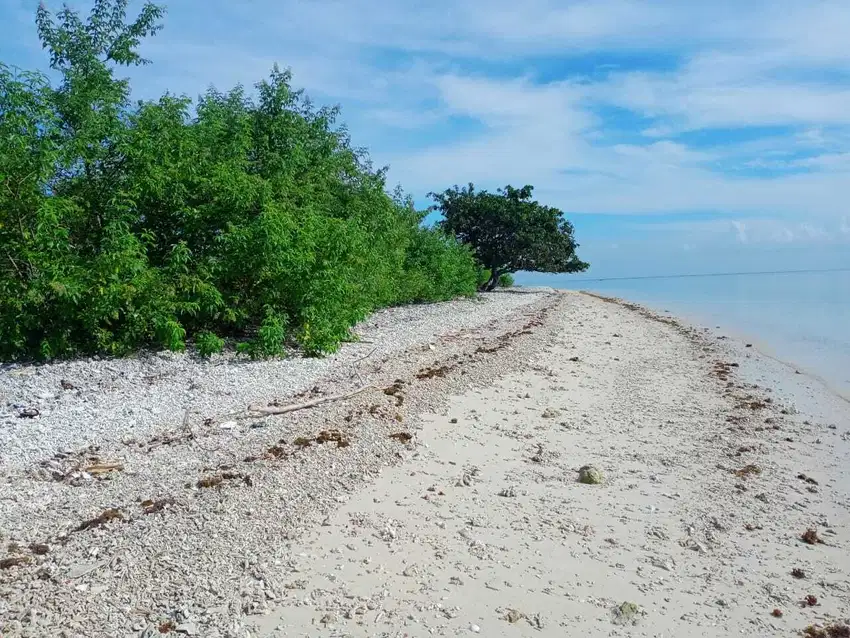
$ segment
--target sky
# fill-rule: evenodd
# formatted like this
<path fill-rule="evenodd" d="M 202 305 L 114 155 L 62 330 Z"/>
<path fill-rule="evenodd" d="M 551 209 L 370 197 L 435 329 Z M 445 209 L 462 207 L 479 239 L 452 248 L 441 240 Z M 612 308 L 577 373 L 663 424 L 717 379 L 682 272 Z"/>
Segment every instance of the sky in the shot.
<path fill-rule="evenodd" d="M 224 91 L 238 83 L 250 87 L 266 76 L 275 62 L 292 70 L 294 82 L 318 104 L 339 104 L 355 145 L 368 147 L 376 165 L 389 165 L 389 187 L 400 183 L 422 208 L 429 204 L 426 193 L 472 182 L 479 188 L 533 184 L 535 199 L 563 210 L 576 228 L 580 257 L 592 263 L 586 277 L 850 267 L 850 3 L 845 0 L 713 0 L 596 0 L 589 2 L 534 0 L 425 0 L 386 2 L 375 0 L 176 0 L 168 4 L 164 29 L 141 49 L 152 65 L 131 71 L 135 98 L 156 98 L 166 90 L 195 97 L 211 84 Z M 33 24 L 35 1 L 5 0 L 0 5 L 0 61 L 30 69 L 47 67 Z M 71 2 L 71 6 L 87 12 L 89 2 Z"/>

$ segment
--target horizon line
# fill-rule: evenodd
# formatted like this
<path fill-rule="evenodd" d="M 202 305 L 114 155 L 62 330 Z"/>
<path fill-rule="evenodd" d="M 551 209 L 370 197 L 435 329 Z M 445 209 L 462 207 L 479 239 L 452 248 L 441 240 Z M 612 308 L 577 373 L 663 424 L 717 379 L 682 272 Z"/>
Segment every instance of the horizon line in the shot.
<path fill-rule="evenodd" d="M 576 283 L 587 282 L 617 281 L 634 280 L 661 279 L 695 278 L 704 277 L 715 277 L 749 275 L 790 274 L 825 273 L 832 272 L 845 272 L 850 271 L 850 267 L 840 267 L 838 268 L 785 270 L 763 271 L 717 272 L 719 273 L 697 273 L 665 275 L 628 276 L 616 277 L 608 277 L 577 279 L 571 280 Z"/>

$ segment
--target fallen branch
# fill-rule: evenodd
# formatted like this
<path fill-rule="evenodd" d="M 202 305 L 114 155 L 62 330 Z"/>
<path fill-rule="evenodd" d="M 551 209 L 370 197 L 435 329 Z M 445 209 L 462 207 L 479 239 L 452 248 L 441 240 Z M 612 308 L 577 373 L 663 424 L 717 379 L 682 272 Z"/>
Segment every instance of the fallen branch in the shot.
<path fill-rule="evenodd" d="M 312 407 L 329 402 L 347 399 L 374 387 L 370 385 L 365 385 L 355 390 L 347 393 L 326 396 L 302 403 L 285 405 L 286 406 L 271 406 L 265 407 L 249 406 L 248 411 L 252 413 L 256 413 L 262 416 L 267 416 L 278 415 Z"/>
<path fill-rule="evenodd" d="M 356 364 L 368 358 L 377 351 L 377 347 L 375 347 L 367 354 L 353 361 L 351 364 L 352 365 Z"/>
<path fill-rule="evenodd" d="M 99 463 L 82 468 L 83 471 L 89 474 L 96 475 L 105 474 L 114 471 L 121 471 L 125 468 L 123 464 L 119 462 L 112 463 Z"/>

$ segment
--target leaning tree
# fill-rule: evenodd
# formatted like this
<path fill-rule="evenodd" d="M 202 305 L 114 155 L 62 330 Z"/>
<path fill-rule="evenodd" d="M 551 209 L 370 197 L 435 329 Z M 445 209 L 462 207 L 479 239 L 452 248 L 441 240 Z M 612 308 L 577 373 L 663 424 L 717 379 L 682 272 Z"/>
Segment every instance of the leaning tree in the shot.
<path fill-rule="evenodd" d="M 472 247 L 481 266 L 490 271 L 490 277 L 481 289 L 493 291 L 502 275 L 519 271 L 558 273 L 583 272 L 590 265 L 577 258 L 573 227 L 558 208 L 543 205 L 532 199 L 533 186 L 527 185 L 518 189 L 509 185 L 495 193 L 476 191 L 472 183 L 461 189 L 457 185 L 441 193 L 428 193 L 435 203 L 430 209 L 441 212 L 444 218 L 440 223 L 444 229 Z"/>

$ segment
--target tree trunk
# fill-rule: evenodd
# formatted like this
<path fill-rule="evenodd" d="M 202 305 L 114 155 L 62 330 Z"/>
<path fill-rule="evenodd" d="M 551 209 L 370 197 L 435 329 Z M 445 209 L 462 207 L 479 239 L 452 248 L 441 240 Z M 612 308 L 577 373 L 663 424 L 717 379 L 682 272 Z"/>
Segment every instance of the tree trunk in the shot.
<path fill-rule="evenodd" d="M 498 270 L 491 270 L 491 277 L 485 285 L 483 290 L 488 292 L 493 291 L 498 285 L 500 277 L 503 273 Z"/>

